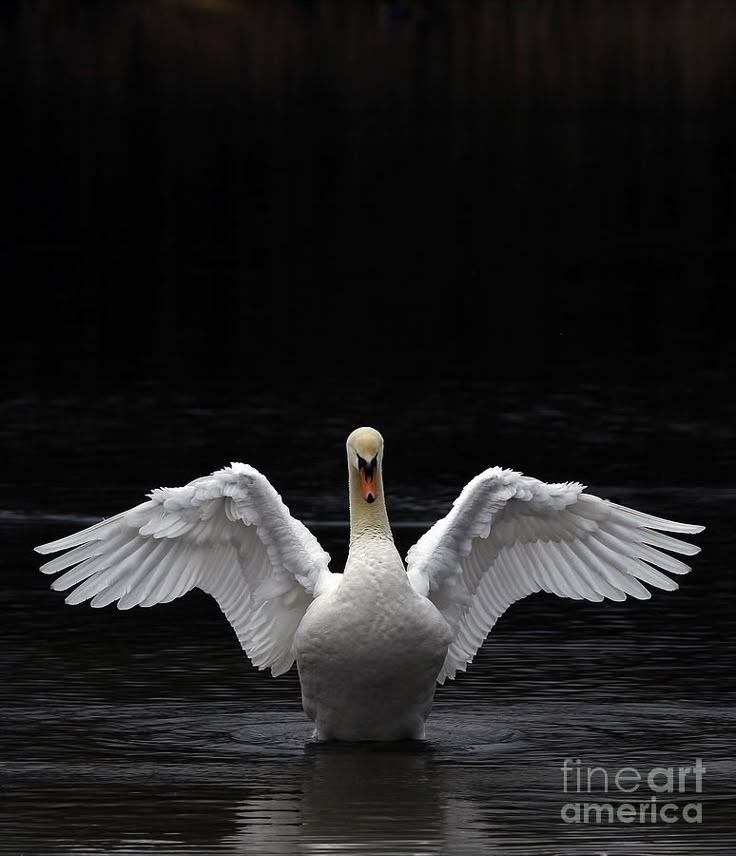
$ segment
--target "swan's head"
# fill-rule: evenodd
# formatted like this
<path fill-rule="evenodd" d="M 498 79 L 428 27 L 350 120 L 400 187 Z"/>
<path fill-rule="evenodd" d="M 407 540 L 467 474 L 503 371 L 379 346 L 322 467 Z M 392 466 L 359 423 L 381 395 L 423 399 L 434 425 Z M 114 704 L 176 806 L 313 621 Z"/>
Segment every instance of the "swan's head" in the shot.
<path fill-rule="evenodd" d="M 361 484 L 361 491 L 363 499 L 370 504 L 376 500 L 378 493 L 377 478 L 383 451 L 383 439 L 380 433 L 371 427 L 362 427 L 352 431 L 347 440 L 348 465 L 359 473 Z"/>

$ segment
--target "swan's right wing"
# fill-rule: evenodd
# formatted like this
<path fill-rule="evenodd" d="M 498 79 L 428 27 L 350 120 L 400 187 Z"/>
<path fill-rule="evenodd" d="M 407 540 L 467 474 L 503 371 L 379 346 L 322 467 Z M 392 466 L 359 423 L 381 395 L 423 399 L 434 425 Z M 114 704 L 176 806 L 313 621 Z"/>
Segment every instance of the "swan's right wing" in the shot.
<path fill-rule="evenodd" d="M 48 575 L 71 567 L 51 585 L 57 591 L 77 586 L 65 599 L 70 605 L 92 599 L 91 606 L 100 607 L 116 601 L 119 609 L 168 602 L 197 587 L 213 596 L 232 625 L 245 652 L 260 670 L 269 667 L 275 676 L 288 670 L 294 662 L 293 639 L 298 626 L 312 599 L 335 586 L 341 577 L 328 571 L 329 556 L 305 526 L 293 518 L 270 482 L 253 467 L 237 463 L 179 488 L 162 488 L 149 494 L 151 500 L 75 534 L 35 548 L 40 553 L 67 551 L 40 568 Z"/>
<path fill-rule="evenodd" d="M 583 486 L 576 483 L 548 484 L 513 471 L 493 467 L 476 477 L 465 487 L 448 515 L 436 523 L 411 549 L 407 557 L 409 583 L 436 605 L 454 634 L 439 681 L 465 670 L 499 617 L 513 603 L 540 590 L 575 599 L 598 600 L 624 600 L 627 595 L 643 599 L 651 596 L 644 584 L 667 590 L 677 589 L 677 584 L 662 572 L 685 574 L 690 568 L 663 550 L 694 556 L 700 548 L 662 533 L 695 534 L 704 527 L 660 519 L 583 493 Z"/>

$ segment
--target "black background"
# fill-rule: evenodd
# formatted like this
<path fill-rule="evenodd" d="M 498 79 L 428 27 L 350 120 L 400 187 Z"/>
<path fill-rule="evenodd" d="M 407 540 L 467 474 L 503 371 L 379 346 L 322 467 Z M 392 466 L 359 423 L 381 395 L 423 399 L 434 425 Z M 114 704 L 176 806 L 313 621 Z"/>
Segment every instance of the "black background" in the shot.
<path fill-rule="evenodd" d="M 0 239 L 4 299 L 2 353 L 6 389 L 46 397 L 67 391 L 91 395 L 146 388 L 159 397 L 190 390 L 203 399 L 244 400 L 257 389 L 311 391 L 314 411 L 329 378 L 337 378 L 377 403 L 413 383 L 523 380 L 546 389 L 578 383 L 632 382 L 652 391 L 675 379 L 703 406 L 717 407 L 734 357 L 730 298 L 734 266 L 736 12 L 729 2 L 396 2 L 82 2 L 4 2 L 0 20 L 0 74 L 3 80 L 2 205 L 7 216 Z"/>

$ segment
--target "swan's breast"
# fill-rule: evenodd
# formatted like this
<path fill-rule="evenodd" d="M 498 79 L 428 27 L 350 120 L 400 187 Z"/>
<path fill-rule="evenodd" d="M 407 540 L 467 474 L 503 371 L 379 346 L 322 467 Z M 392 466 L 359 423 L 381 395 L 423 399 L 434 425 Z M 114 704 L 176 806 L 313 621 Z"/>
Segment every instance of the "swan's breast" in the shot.
<path fill-rule="evenodd" d="M 295 642 L 300 671 L 306 668 L 328 668 L 335 677 L 339 673 L 368 679 L 379 672 L 412 670 L 419 673 L 426 671 L 437 673 L 446 655 L 450 632 L 445 620 L 431 602 L 414 592 L 405 577 L 388 578 L 382 573 L 362 573 L 353 577 L 346 577 L 335 592 L 317 599 L 309 608 L 297 631 Z"/>

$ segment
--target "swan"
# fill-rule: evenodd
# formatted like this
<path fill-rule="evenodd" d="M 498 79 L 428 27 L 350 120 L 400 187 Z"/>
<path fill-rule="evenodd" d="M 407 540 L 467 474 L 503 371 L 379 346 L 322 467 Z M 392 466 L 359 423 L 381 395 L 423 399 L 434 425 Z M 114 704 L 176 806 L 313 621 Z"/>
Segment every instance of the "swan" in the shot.
<path fill-rule="evenodd" d="M 663 533 L 696 534 L 705 528 L 657 518 L 583 492 L 585 486 L 574 482 L 551 484 L 497 466 L 480 473 L 465 486 L 448 514 L 433 525 L 408 552 L 406 567 L 395 546 L 387 515 L 383 479 L 383 437 L 374 428 L 360 427 L 347 438 L 351 543 L 343 574 L 329 571 L 330 558 L 304 524 L 292 517 L 269 480 L 252 466 L 238 462 L 181 487 L 154 489 L 147 501 L 82 531 L 35 548 L 41 554 L 65 551 L 40 568 L 46 575 L 66 571 L 51 584 L 54 590 L 70 590 L 65 603 L 100 607 L 116 602 L 119 609 L 169 602 L 196 587 L 215 597 L 252 664 L 278 677 L 297 663 L 304 711 L 314 723 L 316 739 L 380 741 L 423 739 L 436 685 L 466 669 L 499 618 L 511 604 L 541 589 L 564 597 L 594 601 L 650 598 L 646 585 L 672 592 L 679 586 L 669 575 L 686 574 L 691 568 L 669 554 L 696 555 L 700 547 Z"/>

